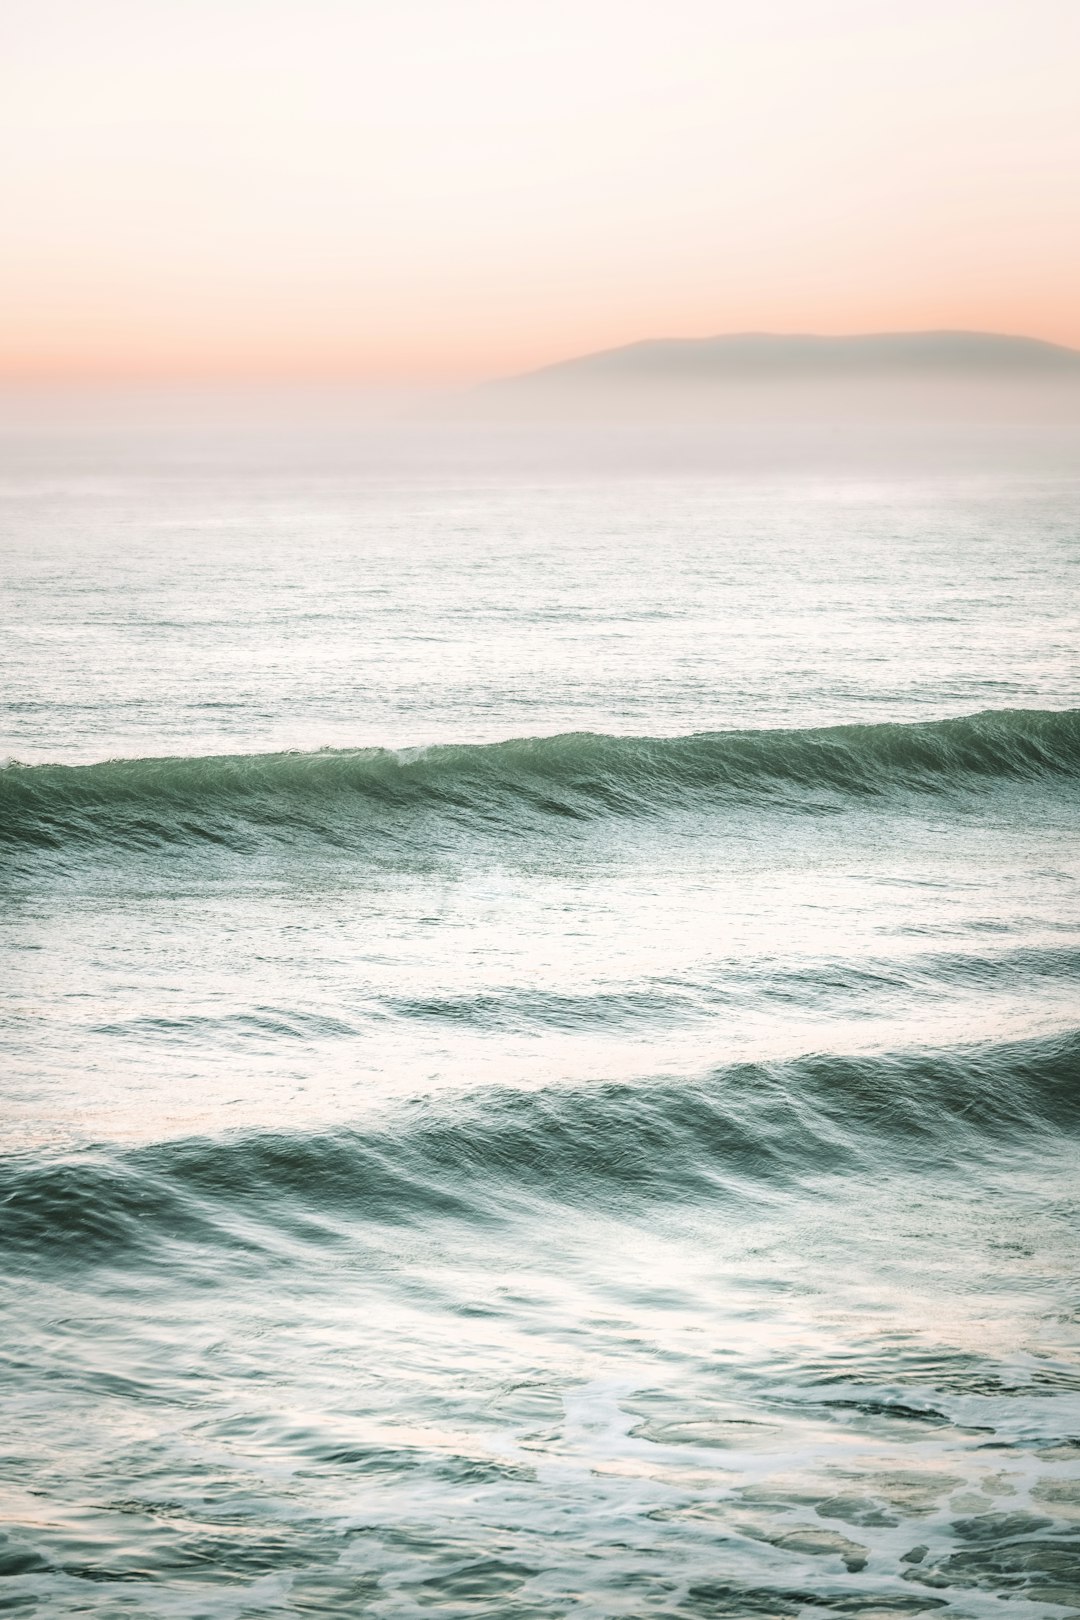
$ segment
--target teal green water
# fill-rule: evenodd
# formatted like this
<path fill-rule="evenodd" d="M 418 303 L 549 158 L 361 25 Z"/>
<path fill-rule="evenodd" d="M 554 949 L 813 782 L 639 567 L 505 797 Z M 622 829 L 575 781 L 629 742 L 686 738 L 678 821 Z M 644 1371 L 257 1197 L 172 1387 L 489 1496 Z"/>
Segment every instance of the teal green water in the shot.
<path fill-rule="evenodd" d="M 1078 485 L 1064 474 L 613 473 L 417 467 L 381 472 L 334 457 L 316 468 L 45 440 L 10 444 L 3 496 L 0 1040 L 2 1044 L 0 1608 L 40 1616 L 732 1617 L 1057 1616 L 1080 1611 L 1080 1198 Z"/>

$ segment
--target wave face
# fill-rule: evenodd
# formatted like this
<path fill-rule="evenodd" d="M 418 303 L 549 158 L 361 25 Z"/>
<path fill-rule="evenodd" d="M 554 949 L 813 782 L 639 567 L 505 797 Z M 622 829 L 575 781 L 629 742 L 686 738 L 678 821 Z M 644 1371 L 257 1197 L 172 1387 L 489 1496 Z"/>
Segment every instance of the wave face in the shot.
<path fill-rule="evenodd" d="M 1080 711 L 1019 710 L 913 724 L 882 724 L 789 731 L 707 733 L 677 738 L 639 738 L 582 733 L 481 745 L 441 745 L 412 750 L 365 749 L 314 753 L 119 760 L 89 766 L 13 765 L 0 774 L 0 842 L 48 849 L 99 844 L 140 848 L 206 843 L 241 850 L 258 843 L 312 840 L 349 846 L 392 832 L 403 818 L 430 814 L 483 829 L 518 829 L 606 817 L 639 817 L 671 810 L 729 804 L 786 804 L 806 809 L 904 794 L 940 795 L 1012 782 L 1075 781 L 1080 773 Z"/>
<path fill-rule="evenodd" d="M 1017 1045 L 956 1052 L 851 1058 L 817 1057 L 786 1064 L 736 1066 L 699 1080 L 559 1087 L 535 1092 L 499 1090 L 414 1107 L 368 1127 L 320 1134 L 255 1133 L 221 1139 L 186 1139 L 109 1156 L 91 1152 L 59 1161 L 0 1165 L 0 1268 L 10 1272 L 152 1254 L 166 1241 L 183 1240 L 199 1249 L 218 1244 L 276 1247 L 285 1233 L 322 1242 L 364 1220 L 422 1229 L 442 1216 L 487 1224 L 522 1218 L 530 1224 L 573 1210 L 618 1211 L 769 1198 L 840 1174 L 887 1174 L 959 1164 L 972 1172 L 1006 1153 L 1080 1134 L 1080 1033 Z"/>

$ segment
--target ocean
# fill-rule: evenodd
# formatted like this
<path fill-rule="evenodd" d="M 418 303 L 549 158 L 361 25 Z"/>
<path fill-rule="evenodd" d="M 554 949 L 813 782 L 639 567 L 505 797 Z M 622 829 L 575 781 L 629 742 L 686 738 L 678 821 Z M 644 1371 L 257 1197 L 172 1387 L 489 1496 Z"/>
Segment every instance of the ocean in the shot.
<path fill-rule="evenodd" d="M 341 436 L 255 455 L 247 438 L 55 430 L 41 420 L 4 437 L 0 671 L 0 1040 L 2 1044 L 0 1608 L 22 1615 L 241 1620 L 248 1616 L 547 1617 L 1045 1617 L 1080 1611 L 1080 905 L 1080 484 L 1073 461 L 893 465 L 885 458 L 728 462 L 643 453 L 639 429 L 606 458 L 511 450 L 352 453 Z"/>

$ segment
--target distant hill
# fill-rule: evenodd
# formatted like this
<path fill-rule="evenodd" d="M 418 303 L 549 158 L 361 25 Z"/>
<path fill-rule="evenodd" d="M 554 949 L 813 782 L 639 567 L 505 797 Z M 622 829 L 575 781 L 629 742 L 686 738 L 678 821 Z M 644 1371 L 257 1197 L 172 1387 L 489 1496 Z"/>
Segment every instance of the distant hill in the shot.
<path fill-rule="evenodd" d="M 756 379 L 778 382 L 833 378 L 951 376 L 977 380 L 992 374 L 1008 378 L 1080 378 L 1080 351 L 1028 337 L 961 331 L 931 331 L 832 336 L 747 333 L 696 339 L 648 340 L 563 361 L 488 386 L 518 389 L 547 384 L 602 383 L 744 382 Z"/>
<path fill-rule="evenodd" d="M 749 423 L 915 423 L 1080 423 L 1080 351 L 1028 337 L 961 331 L 931 331 L 832 336 L 749 333 L 694 339 L 649 340 L 560 362 L 531 372 L 483 384 L 459 405 L 465 413 L 501 420 L 706 422 Z"/>

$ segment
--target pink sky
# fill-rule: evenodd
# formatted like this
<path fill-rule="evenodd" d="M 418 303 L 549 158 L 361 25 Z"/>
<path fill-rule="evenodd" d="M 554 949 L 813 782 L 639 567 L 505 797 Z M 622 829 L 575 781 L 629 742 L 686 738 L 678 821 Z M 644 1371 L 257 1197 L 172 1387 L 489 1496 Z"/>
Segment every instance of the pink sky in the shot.
<path fill-rule="evenodd" d="M 1080 7 L 1066 0 L 634 0 L 94 0 L 13 0 L 2 55 L 4 245 L 0 265 L 0 375 L 24 376 L 322 375 L 394 380 L 463 379 L 506 372 L 643 337 L 760 329 L 828 332 L 948 326 L 1022 332 L 1080 346 Z"/>

